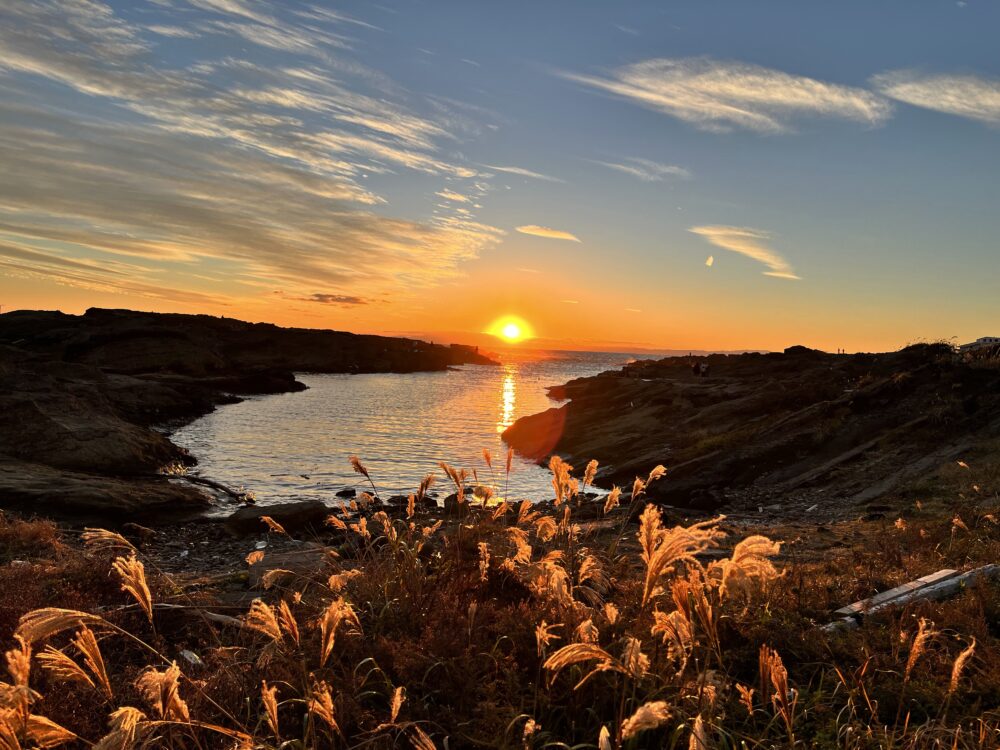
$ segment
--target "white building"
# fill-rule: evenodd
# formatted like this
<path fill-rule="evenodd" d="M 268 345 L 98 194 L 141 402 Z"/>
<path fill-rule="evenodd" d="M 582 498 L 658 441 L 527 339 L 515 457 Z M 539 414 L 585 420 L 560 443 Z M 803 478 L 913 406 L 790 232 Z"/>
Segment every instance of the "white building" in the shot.
<path fill-rule="evenodd" d="M 973 342 L 959 346 L 959 350 L 963 352 L 996 345 L 1000 345 L 1000 337 L 982 337 Z"/>

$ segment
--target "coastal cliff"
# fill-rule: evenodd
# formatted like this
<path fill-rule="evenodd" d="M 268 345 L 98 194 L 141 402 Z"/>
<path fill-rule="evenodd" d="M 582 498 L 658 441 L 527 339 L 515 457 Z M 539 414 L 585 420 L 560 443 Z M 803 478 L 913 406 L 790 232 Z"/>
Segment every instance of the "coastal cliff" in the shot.
<path fill-rule="evenodd" d="M 187 483 L 169 480 L 160 473 L 167 467 L 193 463 L 193 458 L 153 427 L 174 421 L 191 419 L 211 411 L 217 404 L 234 402 L 242 395 L 302 390 L 293 372 L 352 373 L 430 371 L 461 364 L 496 364 L 469 347 L 435 345 L 416 340 L 307 329 L 293 329 L 201 315 L 181 315 L 93 309 L 80 316 L 44 311 L 19 311 L 0 315 L 0 508 L 17 508 L 39 513 L 126 517 L 196 512 L 209 501 L 201 491 Z"/>
<path fill-rule="evenodd" d="M 832 355 L 798 346 L 773 354 L 714 355 L 700 358 L 678 357 L 636 362 L 616 371 L 576 380 L 549 390 L 554 397 L 570 399 L 564 405 L 517 420 L 502 437 L 521 454 L 539 460 L 557 452 L 579 467 L 593 457 L 602 463 L 598 484 L 628 486 L 658 463 L 667 466 L 668 477 L 649 488 L 650 496 L 663 503 L 691 508 L 756 510 L 779 505 L 783 514 L 809 510 L 818 518 L 848 511 L 879 512 L 878 498 L 932 476 L 941 466 L 976 453 L 996 452 L 1000 443 L 1000 366 L 996 357 L 961 357 L 945 345 L 916 345 L 891 354 Z M 705 363 L 707 375 L 697 375 L 692 366 Z"/>

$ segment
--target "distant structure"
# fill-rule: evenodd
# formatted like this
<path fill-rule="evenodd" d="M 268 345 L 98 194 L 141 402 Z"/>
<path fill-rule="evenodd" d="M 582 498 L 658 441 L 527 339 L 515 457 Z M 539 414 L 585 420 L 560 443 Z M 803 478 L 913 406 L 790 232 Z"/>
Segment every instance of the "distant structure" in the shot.
<path fill-rule="evenodd" d="M 1000 337 L 982 337 L 971 343 L 964 344 L 959 347 L 959 352 L 966 352 L 982 348 L 998 345 L 1000 345 Z"/>

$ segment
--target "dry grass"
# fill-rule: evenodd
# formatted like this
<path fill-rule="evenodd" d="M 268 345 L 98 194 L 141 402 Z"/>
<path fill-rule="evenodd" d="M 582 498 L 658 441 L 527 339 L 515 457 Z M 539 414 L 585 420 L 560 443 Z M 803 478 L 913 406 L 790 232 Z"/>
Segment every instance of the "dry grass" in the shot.
<path fill-rule="evenodd" d="M 653 505 L 642 508 L 642 492 L 663 470 L 635 482 L 632 496 L 606 503 L 603 523 L 577 523 L 581 490 L 592 482 L 597 465 L 589 464 L 578 481 L 567 464 L 553 460 L 553 487 L 558 501 L 551 515 L 529 504 L 483 503 L 463 491 L 469 472 L 443 467 L 465 509 L 458 522 L 421 522 L 427 479 L 395 520 L 368 497 L 334 516 L 327 532 L 333 568 L 310 578 L 278 570 L 236 626 L 159 608 L 157 602 L 177 601 L 179 584 L 156 571 L 154 562 L 116 533 L 89 529 L 80 545 L 43 522 L 0 521 L 7 564 L 0 566 L 0 626 L 5 627 L 7 677 L 0 681 L 0 749 L 5 750 L 87 742 L 102 750 L 145 747 L 210 748 L 444 747 L 601 748 L 689 747 L 994 748 L 1000 743 L 1000 650 L 997 639 L 1000 601 L 996 587 L 981 583 L 952 601 L 916 604 L 869 619 L 856 631 L 828 636 L 817 629 L 835 607 L 941 567 L 968 567 L 1000 556 L 994 475 L 959 466 L 949 470 L 962 488 L 941 508 L 912 507 L 902 518 L 837 529 L 853 545 L 819 551 L 812 536 L 778 545 L 765 530 L 742 529 L 734 540 L 724 518 L 671 527 Z M 355 471 L 376 483 L 356 458 Z M 638 528 L 627 520 L 641 508 Z"/>

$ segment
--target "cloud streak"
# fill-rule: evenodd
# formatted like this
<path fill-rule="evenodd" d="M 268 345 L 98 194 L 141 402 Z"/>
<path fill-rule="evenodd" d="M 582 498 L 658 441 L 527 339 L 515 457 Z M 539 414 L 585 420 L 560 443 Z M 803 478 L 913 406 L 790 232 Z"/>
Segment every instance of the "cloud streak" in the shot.
<path fill-rule="evenodd" d="M 885 96 L 914 106 L 975 120 L 996 126 L 1000 124 L 1000 80 L 968 75 L 927 75 L 908 70 L 899 70 L 872 76 L 872 85 Z"/>
<path fill-rule="evenodd" d="M 338 294 L 318 293 L 314 293 L 306 297 L 301 299 L 312 302 L 348 307 L 369 304 L 368 300 L 357 296 Z"/>
<path fill-rule="evenodd" d="M 692 175 L 690 171 L 679 166 L 660 163 L 646 159 L 629 157 L 622 162 L 597 161 L 598 164 L 634 177 L 645 182 L 659 182 L 669 178 L 689 179 Z"/>
<path fill-rule="evenodd" d="M 703 58 L 653 59 L 615 69 L 608 77 L 565 73 L 561 74 L 568 79 L 624 98 L 646 108 L 671 116 L 707 131 L 722 132 L 740 129 L 764 133 L 782 133 L 791 131 L 793 119 L 804 117 L 829 117 L 854 121 L 874 126 L 883 123 L 891 114 L 891 103 L 866 89 L 825 82 L 756 65 Z"/>
<path fill-rule="evenodd" d="M 464 203 L 470 202 L 470 198 L 462 194 L 446 189 L 436 193 L 436 195 L 444 199 L 455 202 Z"/>
<path fill-rule="evenodd" d="M 525 234 L 543 238 L 569 241 L 580 242 L 579 238 L 569 232 L 538 225 L 524 225 L 516 227 L 516 231 Z"/>
<path fill-rule="evenodd" d="M 772 234 L 761 230 L 747 227 L 725 226 L 714 225 L 690 227 L 689 231 L 702 237 L 715 246 L 750 258 L 766 266 L 769 270 L 763 272 L 764 275 L 791 280 L 799 280 L 800 278 L 786 259 L 768 245 Z M 707 266 L 713 265 L 714 259 L 710 256 Z"/>
<path fill-rule="evenodd" d="M 514 166 L 506 166 L 484 165 L 485 168 L 498 172 L 510 174 L 545 181 L 557 183 L 562 183 L 566 181 L 550 176 L 525 168 Z"/>

